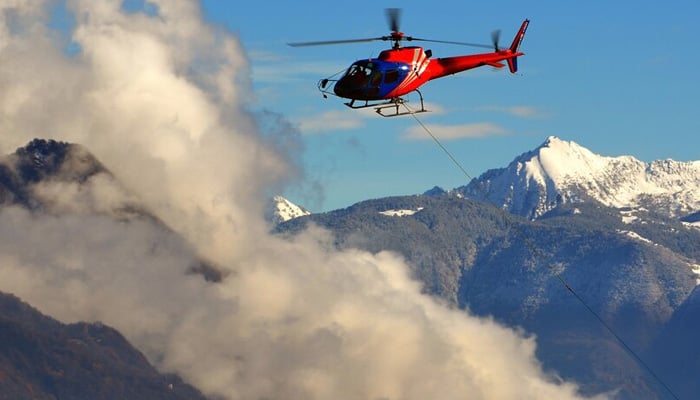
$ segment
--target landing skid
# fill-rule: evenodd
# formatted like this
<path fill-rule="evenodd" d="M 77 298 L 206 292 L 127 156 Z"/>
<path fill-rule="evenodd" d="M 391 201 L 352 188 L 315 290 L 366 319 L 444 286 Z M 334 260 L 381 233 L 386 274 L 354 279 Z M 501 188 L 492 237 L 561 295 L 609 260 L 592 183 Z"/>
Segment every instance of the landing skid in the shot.
<path fill-rule="evenodd" d="M 376 102 L 370 103 L 370 101 L 364 101 L 364 104 L 355 104 L 356 99 L 344 104 L 353 109 L 374 108 L 376 113 L 384 117 L 393 117 L 420 113 L 430 111 L 425 109 L 424 104 L 423 97 L 420 91 L 414 90 L 419 94 L 421 106 L 419 110 L 411 110 L 406 106 L 403 105 L 409 101 L 404 98 L 400 97 L 393 98 L 385 102 Z M 392 113 L 385 114 L 384 110 L 393 110 Z M 402 105 L 404 110 L 399 110 Z"/>

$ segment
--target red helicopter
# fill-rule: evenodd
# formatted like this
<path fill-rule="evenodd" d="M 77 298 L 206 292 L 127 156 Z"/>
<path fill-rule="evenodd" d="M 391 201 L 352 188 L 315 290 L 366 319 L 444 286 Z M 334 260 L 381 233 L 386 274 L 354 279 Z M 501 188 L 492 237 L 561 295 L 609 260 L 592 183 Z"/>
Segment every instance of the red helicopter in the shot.
<path fill-rule="evenodd" d="M 367 42 L 380 40 L 393 42 L 392 48 L 381 52 L 377 58 L 359 60 L 353 63 L 340 79 L 327 78 L 319 81 L 318 87 L 325 97 L 329 94 L 349 99 L 346 105 L 354 109 L 373 107 L 379 115 L 388 117 L 428 111 L 424 108 L 423 97 L 418 88 L 431 80 L 486 65 L 498 68 L 504 67 L 506 62 L 511 73 L 517 72 L 517 57 L 524 55 L 519 49 L 529 23 L 528 19 L 524 20 L 510 47 L 501 49 L 498 43 L 500 31 L 494 31 L 492 35 L 493 45 L 416 38 L 405 34 L 399 30 L 400 9 L 392 8 L 386 10 L 391 31 L 391 35 L 372 38 L 289 43 L 293 47 Z M 493 48 L 493 52 L 432 59 L 432 50 L 426 50 L 418 46 L 401 47 L 402 41 L 419 41 Z M 401 112 L 399 108 L 407 100 L 402 97 L 415 90 L 419 95 L 421 103 L 421 110 Z M 384 109 L 393 109 L 394 113 L 384 114 Z"/>

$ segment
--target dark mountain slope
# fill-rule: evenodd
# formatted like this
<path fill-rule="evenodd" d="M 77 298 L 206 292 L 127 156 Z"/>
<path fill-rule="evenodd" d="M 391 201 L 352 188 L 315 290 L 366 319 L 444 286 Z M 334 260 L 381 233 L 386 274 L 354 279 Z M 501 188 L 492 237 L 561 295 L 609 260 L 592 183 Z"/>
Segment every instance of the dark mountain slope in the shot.
<path fill-rule="evenodd" d="M 689 399 L 696 398 L 700 392 L 700 341 L 698 334 L 700 330 L 700 287 L 697 287 L 682 305 L 677 308 L 672 318 L 666 326 L 662 334 L 658 336 L 650 351 L 650 357 L 659 367 L 659 373 L 674 391 L 683 399 Z"/>
<path fill-rule="evenodd" d="M 12 295 L 0 293 L 0 399 L 14 400 L 31 399 L 116 399 L 149 400 L 206 399 L 196 389 L 184 383 L 176 375 L 161 375 L 150 365 L 142 354 L 135 349 L 115 330 L 99 323 L 91 324 L 81 323 L 65 325 L 43 315 Z"/>

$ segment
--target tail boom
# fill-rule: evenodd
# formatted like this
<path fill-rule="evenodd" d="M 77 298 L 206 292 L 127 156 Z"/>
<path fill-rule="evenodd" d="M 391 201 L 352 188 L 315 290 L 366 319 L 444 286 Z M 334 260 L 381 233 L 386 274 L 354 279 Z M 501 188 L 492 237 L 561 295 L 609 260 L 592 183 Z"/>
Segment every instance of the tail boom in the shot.
<path fill-rule="evenodd" d="M 530 21 L 527 18 L 522 24 L 513 41 L 509 48 L 500 50 L 497 47 L 495 52 L 452 57 L 442 58 L 432 60 L 428 68 L 429 80 L 457 73 L 462 71 L 487 65 L 497 68 L 503 68 L 506 62 L 511 73 L 517 72 L 517 57 L 524 55 L 525 53 L 519 51 L 519 49 Z"/>

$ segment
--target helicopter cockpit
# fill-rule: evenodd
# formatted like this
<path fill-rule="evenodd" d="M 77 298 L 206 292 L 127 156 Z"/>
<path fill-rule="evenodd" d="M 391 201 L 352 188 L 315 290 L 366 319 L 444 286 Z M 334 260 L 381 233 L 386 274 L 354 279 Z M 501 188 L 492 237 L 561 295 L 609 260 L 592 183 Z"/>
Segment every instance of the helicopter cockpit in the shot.
<path fill-rule="evenodd" d="M 397 63 L 381 61 L 367 60 L 358 60 L 350 66 L 345 74 L 336 84 L 333 91 L 339 96 L 348 98 L 369 99 L 374 99 L 381 96 L 380 92 L 386 92 L 396 86 L 409 68 L 401 68 Z"/>

